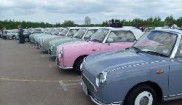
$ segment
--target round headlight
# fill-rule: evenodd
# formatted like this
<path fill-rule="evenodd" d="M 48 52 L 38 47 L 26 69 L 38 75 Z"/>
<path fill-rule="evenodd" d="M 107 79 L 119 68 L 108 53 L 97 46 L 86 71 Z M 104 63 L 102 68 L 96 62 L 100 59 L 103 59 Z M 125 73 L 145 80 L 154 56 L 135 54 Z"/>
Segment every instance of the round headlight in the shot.
<path fill-rule="evenodd" d="M 59 54 L 59 58 L 63 57 L 64 51 L 62 49 Z"/>
<path fill-rule="evenodd" d="M 54 49 L 55 45 L 54 43 L 51 47 L 51 51 Z"/>
<path fill-rule="evenodd" d="M 84 63 L 86 58 L 85 57 L 80 65 L 80 70 L 83 71 L 83 63 Z"/>
<path fill-rule="evenodd" d="M 99 87 L 103 86 L 106 82 L 107 76 L 107 72 L 101 72 L 103 73 L 99 73 L 96 79 L 96 85 Z"/>

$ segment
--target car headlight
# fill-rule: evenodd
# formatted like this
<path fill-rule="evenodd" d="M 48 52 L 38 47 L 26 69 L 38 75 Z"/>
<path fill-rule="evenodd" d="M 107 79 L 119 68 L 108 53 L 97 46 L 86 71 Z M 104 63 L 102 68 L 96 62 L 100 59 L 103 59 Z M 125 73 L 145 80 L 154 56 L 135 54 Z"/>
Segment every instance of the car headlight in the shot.
<path fill-rule="evenodd" d="M 103 73 L 99 73 L 96 79 L 96 85 L 99 87 L 101 87 L 105 85 L 107 78 L 107 72 L 101 72 Z"/>
<path fill-rule="evenodd" d="M 50 49 L 52 52 L 53 48 L 54 50 L 55 44 L 53 44 Z"/>
<path fill-rule="evenodd" d="M 64 53 L 63 49 L 62 49 L 59 54 L 58 57 L 61 58 L 63 57 Z"/>
<path fill-rule="evenodd" d="M 86 58 L 85 57 L 80 65 L 80 70 L 83 71 L 83 63 L 84 63 Z"/>

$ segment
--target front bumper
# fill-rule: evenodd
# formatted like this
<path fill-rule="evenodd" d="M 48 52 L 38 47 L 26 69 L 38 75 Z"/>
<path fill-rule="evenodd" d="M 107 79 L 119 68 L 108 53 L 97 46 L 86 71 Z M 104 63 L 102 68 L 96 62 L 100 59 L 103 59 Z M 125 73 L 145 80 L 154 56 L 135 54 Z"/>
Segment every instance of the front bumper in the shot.
<path fill-rule="evenodd" d="M 98 100 L 95 98 L 91 96 L 90 97 L 91 99 L 95 104 L 100 105 L 122 105 L 122 102 L 114 102 L 109 104 L 103 103 Z"/>
<path fill-rule="evenodd" d="M 122 105 L 122 102 L 121 101 L 119 102 L 105 103 L 101 101 L 92 95 L 88 94 L 85 95 L 88 95 L 93 102 L 97 105 Z M 84 84 L 82 80 L 81 84 L 81 88 L 82 86 L 83 87 L 83 83 Z M 88 90 L 88 89 L 87 88 L 87 90 Z M 82 88 L 82 89 L 83 89 L 83 88 Z"/>
<path fill-rule="evenodd" d="M 71 67 L 63 67 L 60 62 L 60 61 L 56 56 L 56 61 L 55 59 L 56 63 L 60 69 L 65 70 L 73 69 L 73 67 L 69 66 Z"/>

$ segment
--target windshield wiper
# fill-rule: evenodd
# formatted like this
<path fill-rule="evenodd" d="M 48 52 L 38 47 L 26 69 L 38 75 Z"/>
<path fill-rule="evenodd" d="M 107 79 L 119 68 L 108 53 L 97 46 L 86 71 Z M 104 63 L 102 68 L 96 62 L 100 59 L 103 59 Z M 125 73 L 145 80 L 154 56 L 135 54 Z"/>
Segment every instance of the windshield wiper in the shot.
<path fill-rule="evenodd" d="M 138 48 L 133 46 L 134 47 L 130 47 L 133 48 L 137 53 L 142 52 L 144 52 L 142 50 Z"/>
<path fill-rule="evenodd" d="M 102 43 L 101 41 L 96 39 L 93 39 L 90 41 Z"/>
<path fill-rule="evenodd" d="M 169 57 L 166 55 L 162 54 L 158 52 L 152 51 L 143 51 L 150 54 L 152 54 L 157 55 L 165 57 Z"/>

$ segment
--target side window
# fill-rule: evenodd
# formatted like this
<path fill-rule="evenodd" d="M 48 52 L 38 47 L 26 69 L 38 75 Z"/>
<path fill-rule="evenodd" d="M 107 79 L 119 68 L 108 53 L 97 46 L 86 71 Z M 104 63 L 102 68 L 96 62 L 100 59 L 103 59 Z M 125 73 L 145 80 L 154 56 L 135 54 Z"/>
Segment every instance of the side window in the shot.
<path fill-rule="evenodd" d="M 134 42 L 135 41 L 135 37 L 132 32 L 128 31 L 118 31 L 114 32 L 111 32 L 108 38 L 109 42 L 111 40 L 113 40 L 113 42 Z"/>
<path fill-rule="evenodd" d="M 181 39 L 177 52 L 175 57 L 178 58 L 178 57 L 182 58 L 182 39 Z"/>

